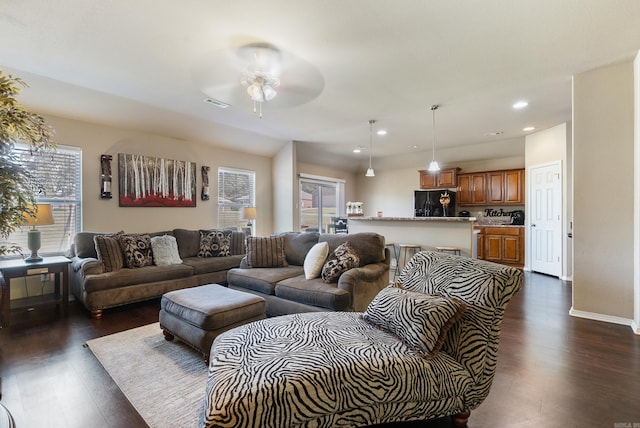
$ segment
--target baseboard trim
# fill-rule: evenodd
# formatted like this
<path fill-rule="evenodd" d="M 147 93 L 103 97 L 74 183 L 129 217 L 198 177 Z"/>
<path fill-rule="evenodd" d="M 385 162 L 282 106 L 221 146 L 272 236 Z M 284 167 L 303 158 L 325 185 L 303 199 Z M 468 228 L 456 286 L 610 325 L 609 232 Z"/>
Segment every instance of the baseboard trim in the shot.
<path fill-rule="evenodd" d="M 569 312 L 571 316 L 598 321 L 606 322 L 616 324 L 630 326 L 633 330 L 634 320 L 630 319 L 614 316 L 590 312 L 578 310 L 574 310 L 572 306 Z M 638 331 L 635 328 L 634 331 Z"/>
<path fill-rule="evenodd" d="M 636 335 L 640 335 L 640 325 L 634 320 L 633 319 L 631 326 L 631 327 L 633 331 Z"/>

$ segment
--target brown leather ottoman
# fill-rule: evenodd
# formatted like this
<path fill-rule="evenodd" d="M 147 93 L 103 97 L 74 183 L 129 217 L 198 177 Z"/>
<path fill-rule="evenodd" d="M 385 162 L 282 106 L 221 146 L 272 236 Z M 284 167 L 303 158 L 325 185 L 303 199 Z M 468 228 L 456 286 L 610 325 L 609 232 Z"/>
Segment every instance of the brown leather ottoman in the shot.
<path fill-rule="evenodd" d="M 265 301 L 261 297 L 235 290 L 216 284 L 210 284 L 201 286 L 173 291 L 166 293 L 162 296 L 159 320 L 165 339 L 171 341 L 176 337 L 202 353 L 207 364 L 212 342 L 218 335 L 230 329 L 247 323 L 265 318 Z"/>

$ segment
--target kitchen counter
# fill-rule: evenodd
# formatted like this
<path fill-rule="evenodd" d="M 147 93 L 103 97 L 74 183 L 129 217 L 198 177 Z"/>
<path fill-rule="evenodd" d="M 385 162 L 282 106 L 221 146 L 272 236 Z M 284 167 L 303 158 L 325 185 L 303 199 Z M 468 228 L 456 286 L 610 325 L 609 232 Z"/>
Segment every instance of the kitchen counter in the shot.
<path fill-rule="evenodd" d="M 435 246 L 455 246 L 461 249 L 462 254 L 469 257 L 473 256 L 473 228 L 476 218 L 472 217 L 349 217 L 348 223 L 349 227 L 349 233 L 374 232 L 384 236 L 386 242 L 397 244 L 416 244 L 427 250 L 435 250 Z"/>
<path fill-rule="evenodd" d="M 524 226 L 525 225 L 521 225 L 501 224 L 483 224 L 475 222 L 474 227 L 489 227 L 493 228 L 497 227 L 504 228 L 523 228 Z"/>
<path fill-rule="evenodd" d="M 430 222 L 475 222 L 477 217 L 349 217 L 349 220 L 370 221 L 407 221 Z"/>

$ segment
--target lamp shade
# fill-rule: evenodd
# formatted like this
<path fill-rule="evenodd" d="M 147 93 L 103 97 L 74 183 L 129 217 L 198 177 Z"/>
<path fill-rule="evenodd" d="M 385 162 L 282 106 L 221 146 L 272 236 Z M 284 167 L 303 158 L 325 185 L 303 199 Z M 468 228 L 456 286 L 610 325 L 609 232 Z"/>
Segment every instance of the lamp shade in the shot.
<path fill-rule="evenodd" d="M 257 214 L 256 207 L 243 207 L 242 212 L 242 219 L 253 220 L 257 218 Z"/>
<path fill-rule="evenodd" d="M 51 204 L 39 203 L 32 210 L 36 211 L 35 216 L 33 216 L 26 212 L 22 214 L 24 218 L 23 224 L 26 225 L 35 227 L 36 226 L 52 225 L 54 222 Z"/>

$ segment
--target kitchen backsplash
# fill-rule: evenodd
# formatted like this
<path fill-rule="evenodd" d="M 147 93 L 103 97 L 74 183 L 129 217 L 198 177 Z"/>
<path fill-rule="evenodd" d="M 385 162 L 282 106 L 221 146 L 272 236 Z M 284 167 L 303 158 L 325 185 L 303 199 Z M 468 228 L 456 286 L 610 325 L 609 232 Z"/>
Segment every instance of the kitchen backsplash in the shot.
<path fill-rule="evenodd" d="M 512 212 L 520 210 L 524 211 L 524 206 L 510 206 L 506 207 L 479 207 L 474 210 L 469 210 L 472 216 L 475 216 L 478 224 L 485 225 L 496 225 L 511 224 Z"/>

